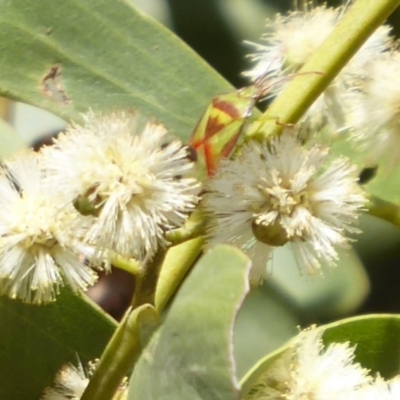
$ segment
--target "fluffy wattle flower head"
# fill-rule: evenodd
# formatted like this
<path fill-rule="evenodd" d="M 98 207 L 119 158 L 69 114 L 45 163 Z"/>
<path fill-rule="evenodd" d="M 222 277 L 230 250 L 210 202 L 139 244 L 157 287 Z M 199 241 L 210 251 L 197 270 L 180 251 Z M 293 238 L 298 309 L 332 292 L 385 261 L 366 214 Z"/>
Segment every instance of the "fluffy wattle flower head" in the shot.
<path fill-rule="evenodd" d="M 224 160 L 214 177 L 208 184 L 204 197 L 203 206 L 209 218 L 208 239 L 209 246 L 222 242 L 230 243 L 240 248 L 253 259 L 253 267 L 250 279 L 255 284 L 263 279 L 266 264 L 273 248 L 290 243 L 301 271 L 310 274 L 319 272 L 321 260 L 333 266 L 337 258 L 336 246 L 346 246 L 348 242 L 345 232 L 358 232 L 352 225 L 356 220 L 366 199 L 357 185 L 356 168 L 344 158 L 337 159 L 327 165 L 328 149 L 316 145 L 306 148 L 289 132 L 267 144 L 251 143 L 242 149 L 240 156 L 232 160 Z"/>
<path fill-rule="evenodd" d="M 266 95 L 272 97 L 278 95 L 301 68 L 328 37 L 346 10 L 346 7 L 329 8 L 324 5 L 313 9 L 306 5 L 303 10 L 297 10 L 286 16 L 278 16 L 275 20 L 267 22 L 267 32 L 262 38 L 262 44 L 250 43 L 257 51 L 250 56 L 254 66 L 243 74 L 255 82 L 265 75 Z M 375 32 L 319 98 L 314 103 L 306 113 L 300 122 L 303 130 L 308 133 L 327 125 L 335 132 L 345 127 L 345 114 L 347 109 L 345 92 L 354 86 L 365 77 L 364 67 L 382 52 L 390 48 L 393 42 L 389 35 L 390 29 L 386 26 L 382 26 Z"/>
<path fill-rule="evenodd" d="M 77 367 L 72 364 L 66 364 L 59 370 L 54 380 L 54 387 L 45 389 L 40 400 L 80 400 L 93 374 L 97 364 L 97 361 L 93 362 L 89 362 L 87 373 L 79 362 Z M 128 391 L 127 379 L 125 378 L 121 383 L 117 391 L 111 400 L 125 400 L 127 397 L 127 389 Z"/>
<path fill-rule="evenodd" d="M 292 12 L 286 16 L 277 15 L 276 19 L 271 21 L 267 21 L 266 29 L 267 33 L 263 35 L 262 40 L 264 44 L 253 44 L 258 51 L 250 56 L 255 66 L 244 74 L 249 77 L 254 81 L 259 77 L 265 75 L 271 67 L 280 67 L 281 73 L 284 71 L 289 73 L 298 71 L 328 36 L 335 26 L 341 14 L 341 9 L 327 8 L 325 5 L 311 10 L 299 11 Z"/>
<path fill-rule="evenodd" d="M 164 231 L 182 225 L 197 202 L 198 185 L 193 176 L 193 164 L 188 158 L 187 149 L 178 141 L 169 136 L 163 125 L 150 122 L 140 129 L 138 117 L 121 112 L 103 116 L 97 116 L 92 113 L 86 114 L 84 126 L 72 125 L 56 140 L 54 145 L 44 149 L 46 167 L 53 180 L 66 189 L 65 196 L 73 201 L 80 197 L 86 198 L 97 211 L 96 220 L 87 233 L 86 240 L 97 247 L 95 257 L 100 259 L 109 251 L 113 251 L 125 257 L 132 257 L 142 261 L 152 258 L 159 245 L 165 245 Z"/>
<path fill-rule="evenodd" d="M 91 251 L 83 242 L 83 236 L 90 223 L 90 218 L 83 217 L 72 207 L 66 205 L 63 198 L 45 183 L 39 157 L 35 153 L 26 151 L 9 160 L 5 160 L 0 170 L 0 294 L 32 303 L 46 303 L 54 300 L 60 286 L 66 283 L 74 290 L 83 290 L 96 281 L 97 275 L 84 262 L 84 258 L 90 255 Z"/>
<path fill-rule="evenodd" d="M 371 382 L 372 378 L 368 374 L 368 370 L 362 368 L 360 364 L 354 362 L 354 347 L 351 347 L 349 342 L 343 343 L 332 343 L 325 349 L 322 340 L 323 331 L 319 329 L 310 329 L 301 333 L 298 338 L 288 350 L 276 360 L 264 375 L 260 377 L 259 382 L 244 400 L 320 400 L 353 399 L 360 389 Z"/>
<path fill-rule="evenodd" d="M 86 375 L 81 364 L 77 367 L 72 364 L 66 364 L 58 372 L 54 380 L 54 388 L 46 388 L 40 400 L 67 400 L 71 399 L 76 400 L 80 399 L 89 382 L 89 376 Z"/>
<path fill-rule="evenodd" d="M 379 59 L 372 60 L 368 67 L 368 78 L 355 90 L 348 95 L 349 112 L 348 123 L 352 130 L 353 136 L 362 146 L 367 156 L 367 162 L 371 164 L 379 162 L 383 159 L 392 167 L 400 161 L 400 52 L 393 52 L 382 55 Z"/>

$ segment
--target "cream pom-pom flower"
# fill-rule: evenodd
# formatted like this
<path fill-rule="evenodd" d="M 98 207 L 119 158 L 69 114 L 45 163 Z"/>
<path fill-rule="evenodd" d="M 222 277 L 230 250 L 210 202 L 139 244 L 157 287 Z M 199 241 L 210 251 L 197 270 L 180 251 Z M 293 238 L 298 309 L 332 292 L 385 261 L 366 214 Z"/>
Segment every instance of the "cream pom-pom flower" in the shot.
<path fill-rule="evenodd" d="M 243 74 L 254 82 L 265 76 L 264 82 L 268 89 L 266 92 L 268 97 L 274 97 L 282 91 L 290 79 L 289 78 L 294 76 L 328 37 L 346 11 L 346 7 L 330 8 L 325 5 L 313 8 L 306 4 L 305 8 L 290 13 L 286 16 L 279 16 L 273 20 L 267 22 L 266 32 L 262 38 L 262 43 L 249 43 L 255 48 L 255 52 L 249 56 L 254 66 Z M 366 77 L 365 67 L 382 53 L 393 46 L 393 40 L 390 36 L 390 27 L 384 25 L 376 30 L 323 93 L 313 104 L 300 121 L 301 128 L 306 134 L 327 125 L 333 133 L 346 129 L 346 119 L 347 101 L 346 92 L 354 87 Z"/>
<path fill-rule="evenodd" d="M 366 155 L 366 161 L 370 166 L 385 160 L 388 165 L 392 167 L 400 162 L 400 55 L 398 51 L 384 54 L 380 58 L 371 60 L 366 70 L 368 78 L 361 83 L 356 89 L 349 93 L 347 102 L 349 105 L 348 124 L 351 129 L 353 138 L 360 144 Z"/>
<path fill-rule="evenodd" d="M 79 361 L 78 366 L 71 364 L 65 364 L 57 373 L 54 380 L 54 387 L 49 387 L 44 390 L 40 400 L 80 400 L 97 366 L 97 360 L 88 363 L 88 369 L 87 373 Z M 113 400 L 127 400 L 128 383 L 127 378 L 124 378 L 112 399 Z"/>
<path fill-rule="evenodd" d="M 349 342 L 341 343 L 331 343 L 326 349 L 322 341 L 323 330 L 314 328 L 302 332 L 289 349 L 279 357 L 261 377 L 245 400 L 312 400 L 361 399 L 357 396 L 361 389 L 372 382 L 372 377 L 368 375 L 369 371 L 354 361 L 354 353 L 355 347 L 351 346 Z"/>
<path fill-rule="evenodd" d="M 61 286 L 66 283 L 74 290 L 83 290 L 96 282 L 97 274 L 84 263 L 84 258 L 91 255 L 92 249 L 84 243 L 84 236 L 91 223 L 91 218 L 80 215 L 72 206 L 68 206 L 60 195 L 46 184 L 39 157 L 36 153 L 25 151 L 11 159 L 5 160 L 0 170 L 0 294 L 32 303 L 46 303 L 54 300 Z"/>
<path fill-rule="evenodd" d="M 261 282 L 265 273 L 265 266 L 274 247 L 290 243 L 301 271 L 310 274 L 319 272 L 321 262 L 334 265 L 338 257 L 336 247 L 348 245 L 348 239 L 344 233 L 359 231 L 353 226 L 365 201 L 365 197 L 357 184 L 356 168 L 346 158 L 338 158 L 327 164 L 328 149 L 317 145 L 305 148 L 292 133 L 286 133 L 270 142 L 262 144 L 253 142 L 244 147 L 238 157 L 232 160 L 223 160 L 218 171 L 206 187 L 203 204 L 205 211 L 209 218 L 208 241 L 209 246 L 222 242 L 230 243 L 239 247 L 249 255 L 253 261 L 253 268 L 250 278 L 253 283 Z"/>
<path fill-rule="evenodd" d="M 151 122 L 140 128 L 140 121 L 136 115 L 121 112 L 105 115 L 96 115 L 91 112 L 84 116 L 84 126 L 75 124 L 68 127 L 65 134 L 60 135 L 55 141 L 54 145 L 43 150 L 47 171 L 50 175 L 51 187 L 58 183 L 65 191 L 65 196 L 72 201 L 83 196 L 97 212 L 96 218 L 86 235 L 87 242 L 96 246 L 95 260 L 104 258 L 107 252 L 115 252 L 124 257 L 134 258 L 140 261 L 151 259 L 158 247 L 166 244 L 164 237 L 165 231 L 182 225 L 197 202 L 198 185 L 193 173 L 193 162 L 189 160 L 187 150 L 180 141 L 170 137 L 163 125 Z"/>

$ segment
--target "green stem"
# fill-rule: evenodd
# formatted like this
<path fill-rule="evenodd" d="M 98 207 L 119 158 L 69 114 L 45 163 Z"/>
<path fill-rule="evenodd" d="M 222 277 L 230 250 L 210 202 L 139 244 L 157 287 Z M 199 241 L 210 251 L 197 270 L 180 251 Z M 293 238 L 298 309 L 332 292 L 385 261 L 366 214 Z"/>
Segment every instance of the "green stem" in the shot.
<path fill-rule="evenodd" d="M 160 270 L 164 260 L 166 252 L 166 249 L 159 249 L 151 261 L 136 274 L 136 286 L 131 308 L 127 311 L 123 320 L 120 324 L 110 340 L 82 397 L 82 400 L 107 400 L 111 399 L 118 388 L 122 380 L 133 366 L 136 362 L 144 345 L 143 335 L 149 337 L 154 329 L 158 320 L 158 313 L 154 307 L 155 293 Z M 116 261 L 121 265 L 125 265 L 128 261 L 116 256 L 113 262 Z"/>
<path fill-rule="evenodd" d="M 351 7 L 341 21 L 326 40 L 318 49 L 281 94 L 271 105 L 267 111 L 260 117 L 260 123 L 252 137 L 261 141 L 270 135 L 279 134 L 285 124 L 295 124 L 300 118 L 332 81 L 335 77 L 373 32 L 378 28 L 400 3 L 400 0 L 358 0 Z"/>
<path fill-rule="evenodd" d="M 128 259 L 124 258 L 117 254 L 112 254 L 111 256 L 111 260 L 110 260 L 112 265 L 117 268 L 125 271 L 135 276 L 139 276 L 142 272 L 142 268 L 140 264 L 137 260 L 133 259 Z"/>
<path fill-rule="evenodd" d="M 148 263 L 141 274 L 137 276 L 135 292 L 132 301 L 132 306 L 134 309 L 144 304 L 149 304 L 154 305 L 155 301 L 155 296 L 157 284 L 159 277 L 160 271 L 164 261 L 167 251 L 166 249 L 160 248 L 154 256 L 150 263 Z"/>
<path fill-rule="evenodd" d="M 157 294 L 158 308 L 163 309 L 200 252 L 203 242 L 203 238 L 198 238 L 186 242 L 169 250 L 167 259 L 165 249 L 159 249 L 151 261 L 142 270 L 139 265 L 136 274 L 136 288 L 131 307 L 127 312 L 109 342 L 83 395 L 80 400 L 111 400 L 121 382 L 137 361 L 146 342 L 156 328 L 159 314 L 154 306 L 156 294 L 156 286 L 158 290 Z M 136 264 L 115 255 L 112 260 L 114 266 L 131 271 Z M 160 270 L 163 265 L 164 270 L 160 290 L 157 285 L 159 280 Z"/>
<path fill-rule="evenodd" d="M 126 314 L 109 342 L 100 359 L 86 389 L 82 395 L 81 400 L 108 400 L 112 399 L 122 381 L 139 357 L 142 350 L 152 331 L 154 331 L 158 323 L 158 314 L 154 307 L 149 304 L 146 304 L 132 311 L 131 308 Z"/>
<path fill-rule="evenodd" d="M 162 267 L 155 296 L 155 305 L 160 314 L 176 291 L 186 275 L 201 252 L 204 241 L 204 237 L 198 237 L 174 247 L 171 247 L 168 252 Z"/>
<path fill-rule="evenodd" d="M 400 228 L 400 206 L 396 204 L 386 201 L 375 196 L 370 196 L 369 201 L 367 205 L 367 210 L 368 214 L 372 215 L 379 218 L 387 221 Z"/>
<path fill-rule="evenodd" d="M 203 214 L 200 209 L 196 209 L 192 214 L 186 223 L 184 227 L 167 232 L 165 235 L 166 240 L 173 246 L 195 238 L 200 236 L 204 234 L 205 226 L 205 219 Z"/>

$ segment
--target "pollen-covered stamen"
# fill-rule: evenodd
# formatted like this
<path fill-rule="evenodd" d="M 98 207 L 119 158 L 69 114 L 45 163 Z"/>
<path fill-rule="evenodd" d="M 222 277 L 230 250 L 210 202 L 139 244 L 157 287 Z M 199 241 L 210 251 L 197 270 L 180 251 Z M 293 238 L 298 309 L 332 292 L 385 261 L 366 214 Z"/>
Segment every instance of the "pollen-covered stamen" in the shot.
<path fill-rule="evenodd" d="M 277 246 L 282 246 L 295 237 L 301 238 L 305 233 L 300 229 L 290 229 L 284 224 L 283 219 L 292 218 L 298 206 L 311 212 L 311 205 L 307 191 L 303 190 L 296 192 L 292 189 L 290 183 L 285 185 L 279 178 L 279 184 L 270 188 L 259 184 L 257 188 L 265 199 L 265 202 L 255 210 L 255 217 L 252 226 L 253 232 L 257 240 L 270 245 Z"/>
<path fill-rule="evenodd" d="M 23 241 L 25 247 L 28 248 L 34 245 L 42 245 L 50 248 L 58 242 L 54 237 L 53 229 L 55 223 L 54 219 L 49 217 L 48 207 L 51 206 L 47 200 L 39 197 L 31 197 L 23 195 L 21 201 L 16 204 L 15 210 L 15 214 L 17 217 L 11 225 L 11 229 L 18 234 L 24 235 L 25 239 Z"/>
<path fill-rule="evenodd" d="M 290 216 L 298 202 L 295 198 L 299 196 L 294 195 L 291 189 L 288 189 L 281 186 L 275 186 L 271 188 L 264 188 L 259 185 L 258 189 L 266 198 L 266 203 L 261 212 L 267 212 L 273 210 L 278 212 L 279 214 L 284 215 Z"/>

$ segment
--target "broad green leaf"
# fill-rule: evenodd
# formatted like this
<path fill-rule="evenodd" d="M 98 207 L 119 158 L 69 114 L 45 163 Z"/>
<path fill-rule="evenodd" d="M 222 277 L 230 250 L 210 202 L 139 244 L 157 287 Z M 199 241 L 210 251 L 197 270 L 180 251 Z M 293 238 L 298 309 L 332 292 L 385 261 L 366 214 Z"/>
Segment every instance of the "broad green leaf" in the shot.
<path fill-rule="evenodd" d="M 318 320 L 332 320 L 346 317 L 355 312 L 365 299 L 369 292 L 370 286 L 368 276 L 361 261 L 353 249 L 338 249 L 338 256 L 337 265 L 333 268 L 325 264 L 321 265 L 323 274 L 312 276 L 303 276 L 299 270 L 297 262 L 289 246 L 275 249 L 273 258 L 269 268 L 273 271 L 271 278 L 267 280 L 268 290 L 272 288 L 288 297 L 297 308 L 298 313 L 302 316 L 303 320 L 313 321 Z"/>
<path fill-rule="evenodd" d="M 174 300 L 162 326 L 152 339 L 135 368 L 130 383 L 129 399 L 164 400 L 237 400 L 239 395 L 233 358 L 232 330 L 236 314 L 248 290 L 247 277 L 250 261 L 238 250 L 224 244 L 214 248 L 201 258 L 183 284 Z"/>
<path fill-rule="evenodd" d="M 54 376 L 61 366 L 69 361 L 77 365 L 79 359 L 84 365 L 88 361 L 99 357 L 115 328 L 115 323 L 95 306 L 83 298 L 74 294 L 67 290 L 63 290 L 56 302 L 43 306 L 34 306 L 0 297 L 0 398 L 12 400 L 37 400 L 46 386 L 52 385 Z"/>
<path fill-rule="evenodd" d="M 323 338 L 325 345 L 335 342 L 350 342 L 352 346 L 356 346 L 355 355 L 356 353 L 355 361 L 360 363 L 364 367 L 370 369 L 370 373 L 374 376 L 378 373 L 385 378 L 390 378 L 400 373 L 400 315 L 394 315 L 382 314 L 380 315 L 372 315 L 353 317 L 320 327 L 324 331 Z M 288 349 L 292 342 L 292 340 L 279 349 L 261 359 L 246 375 L 241 381 L 243 398 L 249 392 L 252 387 L 258 383 L 261 376 L 270 368 L 272 364 L 284 351 Z"/>
<path fill-rule="evenodd" d="M 351 341 L 350 342 L 357 345 L 356 352 L 356 361 L 360 362 L 362 366 L 370 369 L 372 374 L 380 373 L 385 378 L 390 378 L 400 373 L 400 315 L 379 314 L 381 315 L 374 315 L 354 317 L 326 325 L 326 330 L 324 334 L 324 343 Z"/>
<path fill-rule="evenodd" d="M 56 4 L 50 0 L 0 0 L 0 94 L 44 108 L 66 119 L 78 119 L 81 112 L 85 112 L 90 108 L 96 111 L 116 109 L 139 109 L 147 115 L 155 117 L 183 138 L 188 137 L 211 97 L 222 91 L 230 90 L 228 84 L 191 50 L 170 32 L 157 23 L 136 11 L 128 2 L 121 0 L 64 0 Z"/>
<path fill-rule="evenodd" d="M 12 154 L 18 150 L 23 148 L 27 146 L 23 139 L 19 136 L 17 134 L 10 125 L 0 118 L 0 158 L 6 157 Z"/>

